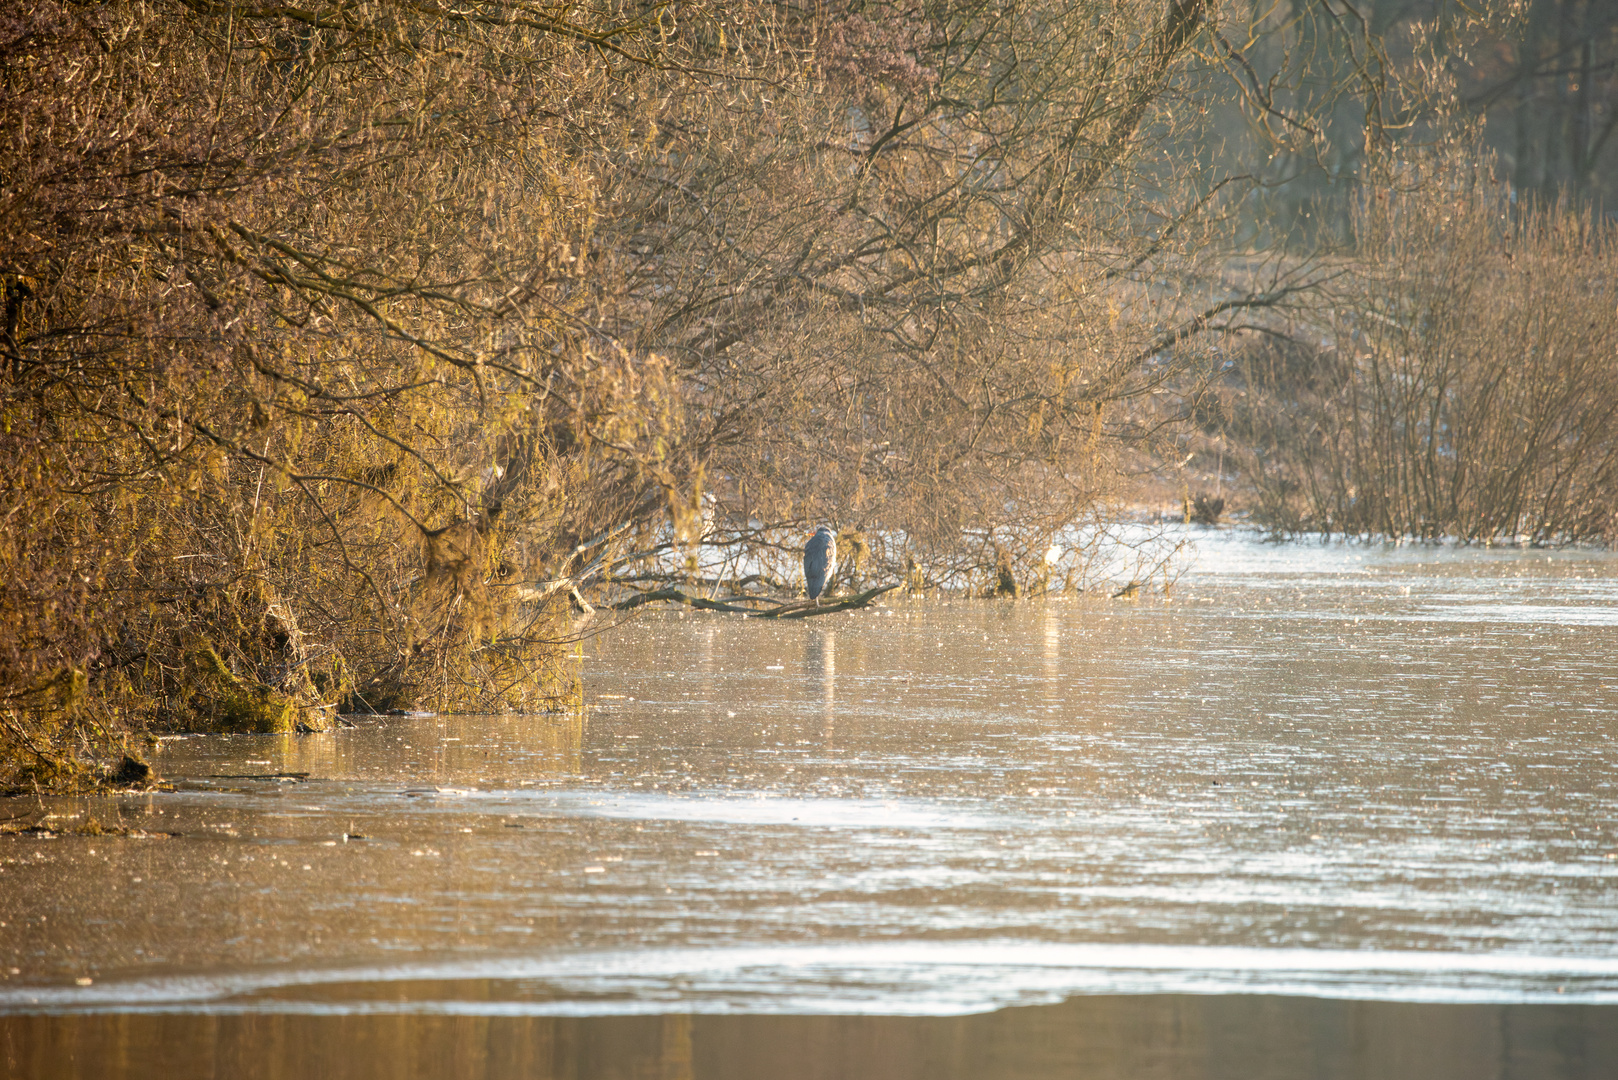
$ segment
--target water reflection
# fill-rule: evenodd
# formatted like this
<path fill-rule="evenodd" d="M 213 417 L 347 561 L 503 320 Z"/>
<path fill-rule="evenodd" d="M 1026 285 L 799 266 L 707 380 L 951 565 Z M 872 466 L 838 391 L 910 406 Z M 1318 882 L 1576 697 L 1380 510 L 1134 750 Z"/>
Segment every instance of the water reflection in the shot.
<path fill-rule="evenodd" d="M 173 1009 L 265 1008 L 303 986 L 297 1006 L 339 1009 L 408 984 L 478 986 L 508 996 L 482 1010 L 971 1012 L 1087 994 L 1222 992 L 1490 1002 L 1618 1002 L 1610 933 L 1618 894 L 1618 563 L 1598 555 L 1233 546 L 1180 583 L 1171 603 L 896 601 L 884 611 L 783 624 L 703 615 L 653 614 L 588 646 L 589 716 L 376 719 L 329 735 L 174 740 L 157 757 L 176 791 L 6 808 L 55 831 L 0 837 L 0 1011 L 123 1008 L 162 998 Z M 75 833 L 91 819 L 121 835 Z"/>
<path fill-rule="evenodd" d="M 816 627 L 809 630 L 805 639 L 805 669 L 811 681 L 819 683 L 822 724 L 822 736 L 827 747 L 831 746 L 835 730 L 836 712 L 836 631 Z"/>
<path fill-rule="evenodd" d="M 1089 1080 L 1441 1080 L 1579 1080 L 1605 1078 L 1618 1055 L 1618 1009 L 1603 1007 L 1420 1005 L 1291 998 L 1168 996 L 1082 998 L 1058 1005 L 955 1017 L 674 1015 L 598 1017 L 511 1017 L 494 1014 L 173 1016 L 0 1018 L 0 1063 L 7 1075 L 108 1080 L 159 1075 L 171 1080 L 341 1075 L 359 1080 L 411 1076 L 460 1077 L 469 1080 L 725 1080 L 731 1078 L 882 1080 L 1054 1080 L 1082 1075 Z"/>

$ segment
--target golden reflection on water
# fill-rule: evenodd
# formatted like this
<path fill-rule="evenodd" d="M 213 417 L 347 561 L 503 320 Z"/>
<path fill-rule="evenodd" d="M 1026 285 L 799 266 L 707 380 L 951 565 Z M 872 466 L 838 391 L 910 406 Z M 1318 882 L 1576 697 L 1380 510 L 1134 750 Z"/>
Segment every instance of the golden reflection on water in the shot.
<path fill-rule="evenodd" d="M 1062 695 L 1061 674 L 1061 626 L 1057 604 L 1046 604 L 1043 613 L 1042 673 L 1041 688 L 1043 701 L 1048 709 L 1059 704 Z"/>
<path fill-rule="evenodd" d="M 410 733 L 396 736 L 392 754 L 379 754 L 374 743 L 354 739 L 341 730 L 298 736 L 261 737 L 254 742 L 252 757 L 272 762 L 277 771 L 307 773 L 315 777 L 345 779 L 377 779 L 385 777 L 426 784 L 461 784 L 509 776 L 503 759 L 490 759 L 490 747 L 522 747 L 524 767 L 538 777 L 580 773 L 588 710 L 577 709 L 543 716 L 445 716 L 413 721 Z"/>
<path fill-rule="evenodd" d="M 836 723 L 837 636 L 835 631 L 816 627 L 810 630 L 805 640 L 805 667 L 811 682 L 818 683 L 822 738 L 827 748 L 832 746 Z"/>
<path fill-rule="evenodd" d="M 358 1080 L 422 1077 L 492 1080 L 1090 1080 L 1605 1080 L 1618 1056 L 1618 1006 L 1422 1005 L 1275 997 L 1167 996 L 1078 998 L 1055 1006 L 1024 1007 L 958 1017 L 668 1015 L 578 1018 L 451 1015 L 0 1016 L 0 1075 L 57 1080 L 343 1077 Z"/>
<path fill-rule="evenodd" d="M 829 944 L 867 957 L 877 943 L 1016 943 L 1035 950 L 1101 943 L 1382 956 L 1542 957 L 1544 971 L 1491 974 L 1486 994 L 1559 994 L 1557 962 L 1609 958 L 1618 864 L 1618 575 L 1611 560 L 1516 563 L 1486 554 L 1440 563 L 1181 583 L 1171 604 L 1119 604 L 1100 597 L 1018 603 L 894 600 L 890 613 L 828 617 L 797 624 L 654 613 L 590 644 L 588 715 L 368 719 L 323 735 L 176 740 L 155 762 L 178 790 L 49 803 L 55 835 L 0 836 L 0 1007 L 17 1012 L 36 988 L 71 1008 L 95 992 L 133 1005 L 200 972 L 294 986 L 309 972 L 360 972 L 321 1008 L 394 993 L 399 965 L 578 957 L 586 976 L 542 1001 L 595 1009 L 757 1007 L 771 988 L 663 972 L 603 991 L 598 958 L 611 949 L 643 966 L 668 950 L 779 947 L 788 974 L 803 948 Z M 792 1007 L 985 1009 L 1030 998 L 1029 971 L 982 963 L 972 993 L 921 953 L 858 998 L 850 964 L 803 975 Z M 657 1027 L 645 1061 L 702 1063 L 724 1023 L 699 1017 L 687 1029 Z M 537 1020 L 522 1040 L 654 1028 Z M 1566 987 L 1594 1002 L 1618 989 L 1618 963 Z M 1410 979 L 1395 972 L 1354 983 L 1357 992 L 1410 997 Z M 979 1039 L 1012 1029 L 966 1020 L 925 1030 Z M 1301 976 L 1264 992 L 1332 994 L 1340 985 Z M 1462 995 L 1478 984 L 1438 974 L 1417 992 Z M 241 995 L 230 989 L 165 999 L 198 1010 Z M 1080 985 L 1044 968 L 1049 1001 Z M 75 833 L 91 818 L 144 836 Z M 1185 1004 L 1175 1023 L 1204 1023 L 1212 1006 Z M 901 1042 L 926 1025 L 895 1021 L 888 1035 Z M 1257 992 L 1228 970 L 1218 989 Z M 516 1003 L 491 984 L 489 1010 Z"/>

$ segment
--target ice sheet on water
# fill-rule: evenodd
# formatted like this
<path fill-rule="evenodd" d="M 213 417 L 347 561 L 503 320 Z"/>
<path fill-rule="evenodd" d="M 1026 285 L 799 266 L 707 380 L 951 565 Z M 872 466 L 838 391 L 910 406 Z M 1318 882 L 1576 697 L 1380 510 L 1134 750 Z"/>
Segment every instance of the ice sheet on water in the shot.
<path fill-rule="evenodd" d="M 678 1011 L 705 1013 L 857 1013 L 899 1015 L 950 1015 L 1058 1001 L 1081 994 L 1219 993 L 1301 995 L 1391 1001 L 1618 1003 L 1618 958 L 1566 957 L 1540 954 L 1365 951 L 1010 942 L 911 942 L 807 946 L 781 946 L 602 951 L 361 967 L 256 971 L 105 982 L 89 986 L 0 988 L 0 1012 L 159 1011 L 163 1012 L 458 1013 L 485 1015 L 611 1015 Z"/>

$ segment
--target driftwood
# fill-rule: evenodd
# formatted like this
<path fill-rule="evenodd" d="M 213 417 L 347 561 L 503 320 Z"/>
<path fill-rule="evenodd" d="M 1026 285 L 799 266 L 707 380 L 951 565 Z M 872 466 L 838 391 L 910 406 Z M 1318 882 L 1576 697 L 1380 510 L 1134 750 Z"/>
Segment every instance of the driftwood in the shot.
<path fill-rule="evenodd" d="M 900 587 L 900 582 L 864 591 L 836 602 L 796 601 L 778 602 L 765 597 L 739 596 L 727 597 L 721 600 L 712 600 L 690 595 L 673 586 L 638 594 L 614 605 L 613 609 L 623 611 L 656 601 L 681 603 L 697 609 L 731 613 L 756 618 L 791 619 L 812 617 L 866 607 L 877 597 Z M 764 607 L 744 607 L 743 603 L 769 605 Z"/>

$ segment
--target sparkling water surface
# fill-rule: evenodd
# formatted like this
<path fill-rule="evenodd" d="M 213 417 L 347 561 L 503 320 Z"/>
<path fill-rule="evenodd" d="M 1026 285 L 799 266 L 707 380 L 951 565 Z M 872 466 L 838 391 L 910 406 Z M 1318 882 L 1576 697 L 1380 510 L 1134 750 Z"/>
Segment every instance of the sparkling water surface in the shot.
<path fill-rule="evenodd" d="M 0 1011 L 427 1012 L 500 1015 L 773 1012 L 954 1014 L 1106 993 L 1259 993 L 1432 1002 L 1618 1002 L 1618 559 L 1600 552 L 1259 543 L 1248 536 L 1201 531 L 1198 563 L 1164 596 L 1003 601 L 894 598 L 882 609 L 783 624 L 702 613 L 652 612 L 583 643 L 586 716 L 376 718 L 324 735 L 171 739 L 154 760 L 175 791 L 46 803 L 55 832 L 0 836 Z M 39 816 L 36 800 L 11 799 L 0 814 Z M 131 835 L 76 835 L 90 817 Z"/>

